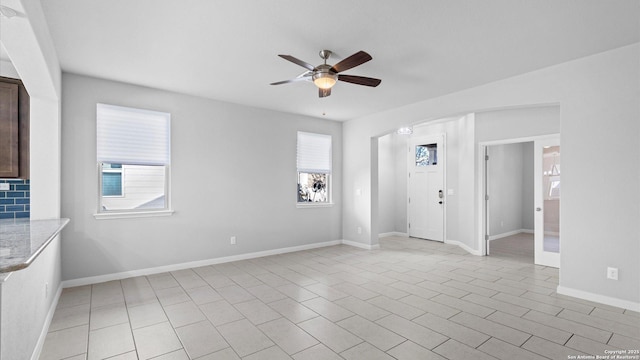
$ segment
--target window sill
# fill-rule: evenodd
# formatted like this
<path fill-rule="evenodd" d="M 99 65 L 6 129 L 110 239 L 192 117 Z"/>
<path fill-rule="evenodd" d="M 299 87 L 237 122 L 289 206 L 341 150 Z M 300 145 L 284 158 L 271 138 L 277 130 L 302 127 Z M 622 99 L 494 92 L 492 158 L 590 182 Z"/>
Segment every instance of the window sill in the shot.
<path fill-rule="evenodd" d="M 298 208 L 324 208 L 331 207 L 335 204 L 331 203 L 314 203 L 308 202 L 310 203 L 297 203 L 296 206 Z"/>
<path fill-rule="evenodd" d="M 115 219 L 134 218 L 157 217 L 171 216 L 175 212 L 172 210 L 160 210 L 156 211 L 146 211 L 124 212 L 112 212 L 98 213 L 94 214 L 94 218 L 98 220 Z"/>

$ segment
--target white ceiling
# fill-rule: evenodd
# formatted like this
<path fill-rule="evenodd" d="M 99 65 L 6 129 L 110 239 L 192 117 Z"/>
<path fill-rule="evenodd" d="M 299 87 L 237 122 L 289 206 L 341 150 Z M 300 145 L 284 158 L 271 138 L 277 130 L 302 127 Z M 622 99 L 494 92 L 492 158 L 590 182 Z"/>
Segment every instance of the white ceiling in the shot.
<path fill-rule="evenodd" d="M 42 3 L 63 71 L 110 79 L 251 106 L 319 117 L 346 120 L 468 88 L 640 41 L 640 1 L 634 0 L 410 0 L 394 1 L 372 0 L 287 0 L 255 1 L 241 0 L 55 0 Z M 315 65 L 322 63 L 318 55 L 320 49 L 330 49 L 338 55 L 328 62 L 332 64 L 361 49 L 373 55 L 373 60 L 344 73 L 381 78 L 380 87 L 372 88 L 339 82 L 328 98 L 319 98 L 313 83 L 303 82 L 274 86 L 269 83 L 295 77 L 306 70 L 280 58 L 277 54 L 288 54 Z"/>

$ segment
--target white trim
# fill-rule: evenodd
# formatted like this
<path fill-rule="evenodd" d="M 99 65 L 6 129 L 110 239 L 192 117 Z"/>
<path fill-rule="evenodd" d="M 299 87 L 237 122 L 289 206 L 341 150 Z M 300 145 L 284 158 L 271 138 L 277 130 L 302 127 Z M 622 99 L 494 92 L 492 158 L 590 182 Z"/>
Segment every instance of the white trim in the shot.
<path fill-rule="evenodd" d="M 379 238 L 390 237 L 394 236 L 397 237 L 409 237 L 408 233 L 400 232 L 388 232 L 384 233 L 380 233 L 378 236 Z"/>
<path fill-rule="evenodd" d="M 612 306 L 626 309 L 631 310 L 636 312 L 640 312 L 640 303 L 616 298 L 594 293 L 589 292 L 566 287 L 558 285 L 556 292 L 559 294 L 570 296 L 586 300 L 604 304 Z"/>
<path fill-rule="evenodd" d="M 444 242 L 445 244 L 456 245 L 473 255 L 479 256 L 483 256 L 483 254 L 481 250 L 475 250 L 471 248 L 466 244 L 456 240 L 445 240 Z"/>
<path fill-rule="evenodd" d="M 62 286 L 65 288 L 93 284 L 115 280 L 119 280 L 132 277 L 149 275 L 198 267 L 223 263 L 250 259 L 299 251 L 342 244 L 345 240 L 335 240 L 324 242 L 290 247 L 249 253 L 189 262 L 135 270 L 117 273 L 67 280 L 63 281 Z"/>
<path fill-rule="evenodd" d="M 113 219 L 136 218 L 157 217 L 166 216 L 170 216 L 174 214 L 174 210 L 158 210 L 154 211 L 149 211 L 113 212 L 105 212 L 93 214 L 94 218 L 97 220 Z"/>
<path fill-rule="evenodd" d="M 296 205 L 297 208 L 320 208 L 331 207 L 335 204 L 334 203 L 328 202 L 298 202 Z"/>
<path fill-rule="evenodd" d="M 344 239 L 340 242 L 344 245 L 352 246 L 355 247 L 367 250 L 375 250 L 380 249 L 380 245 L 378 244 L 372 245 L 349 240 L 344 240 Z"/>
<path fill-rule="evenodd" d="M 528 233 L 533 234 L 534 232 L 533 230 L 525 229 L 517 229 L 519 230 L 515 230 L 499 234 L 494 235 L 490 235 L 488 240 L 490 241 L 495 240 L 506 237 L 516 235 L 522 233 Z"/>
<path fill-rule="evenodd" d="M 53 300 L 48 311 L 39 337 L 31 357 L 31 360 L 38 360 L 41 354 L 45 340 L 55 312 L 63 287 L 62 281 L 59 285 Z"/>

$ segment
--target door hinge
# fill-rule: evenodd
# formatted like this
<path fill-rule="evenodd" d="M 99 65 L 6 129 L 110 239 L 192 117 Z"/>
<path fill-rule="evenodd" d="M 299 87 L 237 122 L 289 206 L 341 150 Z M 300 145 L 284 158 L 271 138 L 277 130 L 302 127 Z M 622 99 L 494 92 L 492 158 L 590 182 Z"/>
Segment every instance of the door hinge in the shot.
<path fill-rule="evenodd" d="M 409 196 L 408 201 L 408 203 L 411 203 L 411 200 Z"/>
<path fill-rule="evenodd" d="M 408 228 L 411 229 L 411 225 L 412 224 L 408 223 Z"/>
<path fill-rule="evenodd" d="M 485 240 L 488 241 L 489 239 L 489 235 L 485 235 Z"/>
<path fill-rule="evenodd" d="M 485 195 L 485 200 L 487 200 L 488 202 L 489 198 L 489 195 L 487 195 L 489 194 Z"/>
<path fill-rule="evenodd" d="M 485 161 L 488 161 L 489 159 L 489 155 L 485 155 Z"/>

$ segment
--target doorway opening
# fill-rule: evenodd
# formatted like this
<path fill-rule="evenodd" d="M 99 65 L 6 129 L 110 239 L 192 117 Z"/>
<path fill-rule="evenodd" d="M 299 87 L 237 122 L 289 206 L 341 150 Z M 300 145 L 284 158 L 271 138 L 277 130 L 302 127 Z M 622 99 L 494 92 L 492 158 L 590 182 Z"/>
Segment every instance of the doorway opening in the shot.
<path fill-rule="evenodd" d="M 560 239 L 560 145 L 558 136 L 516 140 L 481 145 L 484 156 L 484 190 L 483 199 L 485 254 L 517 261 L 555 267 L 559 267 Z"/>
<path fill-rule="evenodd" d="M 486 205 L 486 215 L 487 255 L 528 263 L 534 263 L 534 166 L 533 141 L 491 145 L 485 147 Z"/>

